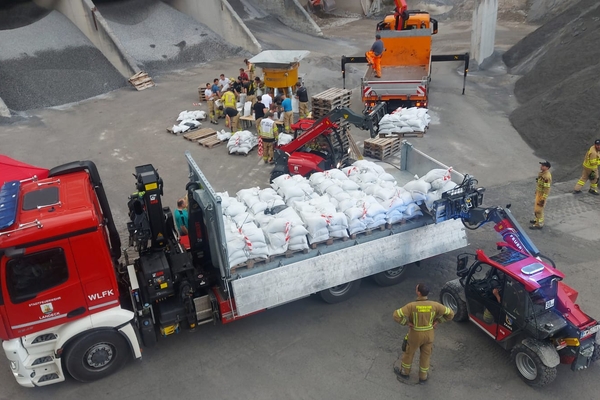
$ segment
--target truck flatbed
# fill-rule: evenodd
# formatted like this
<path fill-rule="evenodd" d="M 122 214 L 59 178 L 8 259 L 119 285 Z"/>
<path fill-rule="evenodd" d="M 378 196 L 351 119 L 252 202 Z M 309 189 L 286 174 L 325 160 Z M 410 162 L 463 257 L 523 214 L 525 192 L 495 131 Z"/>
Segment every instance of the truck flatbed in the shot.
<path fill-rule="evenodd" d="M 382 78 L 376 78 L 374 68 L 369 67 L 364 77 L 364 80 L 369 82 L 373 81 L 377 82 L 390 81 L 396 82 L 401 81 L 425 81 L 428 79 L 429 69 L 427 65 L 410 65 L 406 66 L 382 66 L 381 70 L 382 74 Z"/>

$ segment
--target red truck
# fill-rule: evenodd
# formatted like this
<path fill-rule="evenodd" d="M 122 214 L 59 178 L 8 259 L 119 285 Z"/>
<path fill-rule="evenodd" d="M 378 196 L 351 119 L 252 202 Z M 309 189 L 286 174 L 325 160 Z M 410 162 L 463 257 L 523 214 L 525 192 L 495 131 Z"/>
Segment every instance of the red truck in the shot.
<path fill-rule="evenodd" d="M 389 226 L 353 240 L 322 243 L 304 252 L 274 258 L 248 269 L 237 269 L 230 265 L 220 197 L 216 193 L 188 152 L 190 180 L 187 186 L 189 201 L 189 250 L 184 247 L 175 227 L 172 212 L 161 204 L 163 182 L 153 165 L 137 166 L 134 174 L 136 191 L 129 199 L 128 246 L 138 253 L 134 261 L 121 254 L 121 240 L 96 166 L 90 161 L 70 163 L 47 170 L 16 163 L 0 172 L 0 261 L 0 338 L 16 382 L 24 386 L 43 386 L 63 381 L 67 374 L 84 383 L 112 374 L 130 358 L 141 358 L 141 345 L 154 346 L 157 340 L 206 323 L 227 323 L 294 300 L 318 293 L 329 304 L 342 301 L 358 292 L 362 278 L 371 277 L 380 285 L 391 285 L 400 282 L 408 264 L 468 246 L 465 230 L 460 221 L 436 219 L 427 215 Z M 407 179 L 423 172 L 406 168 Z M 414 165 L 422 167 L 432 158 L 424 157 Z M 405 160 L 419 157 L 415 148 Z M 465 201 L 474 195 L 465 191 Z"/>

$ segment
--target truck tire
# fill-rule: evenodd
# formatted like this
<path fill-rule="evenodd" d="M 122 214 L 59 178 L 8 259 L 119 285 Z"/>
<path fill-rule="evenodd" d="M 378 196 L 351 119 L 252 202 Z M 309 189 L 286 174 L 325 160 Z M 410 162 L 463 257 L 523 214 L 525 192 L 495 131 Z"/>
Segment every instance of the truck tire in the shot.
<path fill-rule="evenodd" d="M 361 279 L 343 284 L 321 291 L 319 294 L 324 301 L 331 304 L 342 302 L 348 299 L 358 293 L 361 283 Z"/>
<path fill-rule="evenodd" d="M 404 280 L 405 274 L 408 269 L 406 265 L 404 265 L 393 269 L 379 273 L 373 276 L 374 281 L 380 286 L 392 286 L 397 284 Z"/>
<path fill-rule="evenodd" d="M 520 376 L 524 382 L 531 386 L 540 387 L 547 385 L 555 380 L 557 373 L 556 367 L 549 367 L 544 364 L 538 354 L 523 344 L 518 344 L 513 349 L 511 353 L 511 357 Z"/>
<path fill-rule="evenodd" d="M 445 306 L 451 309 L 455 313 L 453 320 L 458 322 L 468 320 L 468 312 L 466 303 L 462 299 L 460 295 L 460 291 L 463 288 L 457 280 L 446 283 L 442 288 L 440 292 L 440 302 Z"/>
<path fill-rule="evenodd" d="M 113 373 L 122 367 L 131 353 L 129 346 L 125 338 L 120 334 L 113 330 L 104 330 L 94 332 L 81 336 L 71 343 L 66 350 L 64 357 L 64 366 L 70 375 L 76 380 L 82 382 L 89 382 L 103 378 Z"/>

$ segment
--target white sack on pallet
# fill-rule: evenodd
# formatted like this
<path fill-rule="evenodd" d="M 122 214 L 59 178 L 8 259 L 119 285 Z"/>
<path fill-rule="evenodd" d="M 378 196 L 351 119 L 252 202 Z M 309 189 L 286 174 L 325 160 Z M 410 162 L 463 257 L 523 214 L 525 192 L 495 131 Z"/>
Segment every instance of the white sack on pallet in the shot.
<path fill-rule="evenodd" d="M 202 124 L 196 120 L 190 119 L 186 119 L 181 121 L 178 125 L 173 125 L 172 129 L 173 133 L 181 133 L 185 132 L 190 129 L 199 127 Z"/>
<path fill-rule="evenodd" d="M 239 131 L 233 134 L 227 143 L 227 147 L 230 153 L 240 153 L 247 154 L 258 144 L 258 140 L 255 135 L 249 131 L 245 130 L 243 131 Z"/>

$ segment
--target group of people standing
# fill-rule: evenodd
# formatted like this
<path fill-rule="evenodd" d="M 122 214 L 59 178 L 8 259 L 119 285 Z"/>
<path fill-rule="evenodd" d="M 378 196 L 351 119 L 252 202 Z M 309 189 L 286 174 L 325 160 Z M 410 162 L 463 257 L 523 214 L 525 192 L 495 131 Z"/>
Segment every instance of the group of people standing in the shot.
<path fill-rule="evenodd" d="M 294 117 L 291 94 L 281 89 L 277 91 L 277 95 L 270 89 L 266 87 L 261 78 L 255 75 L 255 66 L 245 58 L 246 68 L 240 68 L 238 79 L 228 78 L 223 73 L 211 83 L 206 83 L 204 94 L 207 103 L 210 122 L 217 125 L 219 119 L 224 117 L 226 126 L 233 132 L 241 130 L 240 113 L 237 108 L 237 103 L 244 104 L 248 101 L 252 103 L 251 112 L 254 116 L 257 133 L 261 139 L 263 150 L 263 159 L 265 163 L 273 163 L 273 146 L 278 137 L 278 130 L 277 123 L 274 119 L 276 112 L 283 124 L 283 130 L 289 133 L 294 122 Z M 307 89 L 301 84 L 297 83 L 295 89 L 294 97 L 299 101 L 299 115 L 300 119 L 309 117 Z"/>

